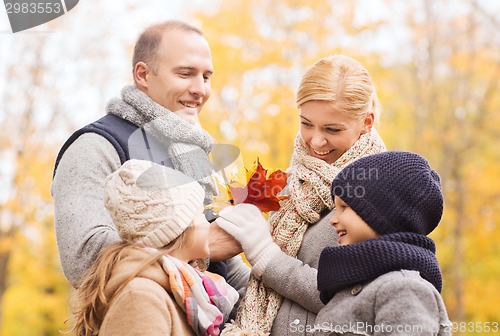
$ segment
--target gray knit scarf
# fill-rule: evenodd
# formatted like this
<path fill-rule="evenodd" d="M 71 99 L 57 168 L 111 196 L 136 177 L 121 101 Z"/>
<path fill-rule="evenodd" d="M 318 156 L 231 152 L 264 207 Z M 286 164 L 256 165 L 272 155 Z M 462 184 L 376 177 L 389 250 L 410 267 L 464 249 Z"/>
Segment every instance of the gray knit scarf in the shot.
<path fill-rule="evenodd" d="M 215 183 L 212 178 L 213 166 L 208 157 L 212 149 L 212 140 L 209 134 L 200 127 L 192 125 L 154 101 L 145 93 L 133 85 L 123 87 L 121 94 L 122 99 L 116 98 L 111 100 L 107 107 L 107 113 L 120 117 L 136 125 L 155 138 L 168 150 L 169 157 L 175 169 L 182 172 L 198 181 L 205 190 L 205 199 L 210 201 L 216 193 Z"/>

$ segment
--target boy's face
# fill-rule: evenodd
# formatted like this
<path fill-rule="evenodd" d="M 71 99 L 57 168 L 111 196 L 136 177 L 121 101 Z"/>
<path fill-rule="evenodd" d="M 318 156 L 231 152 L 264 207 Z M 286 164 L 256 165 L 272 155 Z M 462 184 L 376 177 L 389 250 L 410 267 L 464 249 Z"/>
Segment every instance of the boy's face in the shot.
<path fill-rule="evenodd" d="M 330 224 L 334 226 L 339 237 L 338 242 L 339 245 L 347 245 L 364 241 L 370 239 L 380 237 L 362 218 L 358 216 L 356 212 L 345 203 L 342 199 L 337 196 L 335 196 L 336 211 L 330 220 Z"/>

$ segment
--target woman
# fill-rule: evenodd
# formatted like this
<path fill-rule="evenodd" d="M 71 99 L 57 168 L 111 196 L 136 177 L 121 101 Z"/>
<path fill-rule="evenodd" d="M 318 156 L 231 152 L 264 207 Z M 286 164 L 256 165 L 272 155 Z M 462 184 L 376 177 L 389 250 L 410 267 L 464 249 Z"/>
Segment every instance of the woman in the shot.
<path fill-rule="evenodd" d="M 335 207 L 330 194 L 331 182 L 343 167 L 361 157 L 385 151 L 385 145 L 373 126 L 379 111 L 376 89 L 368 72 L 360 63 L 346 56 L 336 55 L 318 60 L 303 76 L 297 94 L 297 104 L 300 110 L 300 131 L 295 140 L 287 191 L 290 197 L 270 219 L 271 234 L 269 234 L 261 214 L 253 206 L 242 204 L 222 211 L 217 223 L 240 242 L 247 258 L 253 267 L 246 294 L 239 308 L 236 323 L 224 329 L 224 334 L 238 334 L 241 330 L 268 333 L 273 335 L 308 334 L 312 331 L 315 316 L 324 305 L 320 300 L 316 284 L 318 260 L 321 250 L 337 239 L 328 222 L 331 215 L 325 215 Z"/>

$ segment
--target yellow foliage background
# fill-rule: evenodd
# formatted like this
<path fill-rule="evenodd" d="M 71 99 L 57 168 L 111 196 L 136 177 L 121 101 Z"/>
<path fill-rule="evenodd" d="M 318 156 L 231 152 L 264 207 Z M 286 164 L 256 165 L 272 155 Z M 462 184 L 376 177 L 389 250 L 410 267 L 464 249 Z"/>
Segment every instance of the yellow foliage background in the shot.
<path fill-rule="evenodd" d="M 499 7 L 480 0 L 347 1 L 309 0 L 218 0 L 124 2 L 113 6 L 94 0 L 81 1 L 68 15 L 26 34 L 0 34 L 0 98 L 0 120 L 4 126 L 0 138 L 0 335 L 58 335 L 60 330 L 67 330 L 68 304 L 71 291 L 60 269 L 53 227 L 53 210 L 49 191 L 54 161 L 59 148 L 72 131 L 102 116 L 107 99 L 118 95 L 122 85 L 131 82 L 129 64 L 135 36 L 148 24 L 169 18 L 186 19 L 201 27 L 212 48 L 215 71 L 212 81 L 212 96 L 201 115 L 202 123 L 218 143 L 235 145 L 241 149 L 244 165 L 249 168 L 258 156 L 263 166 L 271 170 L 287 169 L 298 128 L 298 113 L 294 95 L 302 73 L 318 58 L 342 52 L 361 61 L 374 77 L 383 109 L 379 128 L 388 148 L 414 151 L 424 155 L 441 175 L 445 194 L 445 212 L 442 222 L 432 236 L 436 241 L 444 278 L 443 296 L 452 322 L 500 322 L 500 314 L 495 304 L 500 301 L 500 235 L 499 216 L 500 180 L 498 176 L 500 125 L 499 79 L 500 75 L 500 23 L 494 14 Z M 476 335 L 477 331 L 466 327 L 455 334 Z"/>

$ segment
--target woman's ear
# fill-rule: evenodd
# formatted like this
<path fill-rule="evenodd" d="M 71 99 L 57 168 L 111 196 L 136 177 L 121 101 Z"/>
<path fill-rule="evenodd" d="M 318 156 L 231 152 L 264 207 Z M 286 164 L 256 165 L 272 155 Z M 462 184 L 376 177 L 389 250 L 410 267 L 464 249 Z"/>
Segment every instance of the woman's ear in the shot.
<path fill-rule="evenodd" d="M 362 134 L 369 133 L 374 124 L 374 117 L 375 119 L 374 113 L 373 111 L 369 111 L 365 117 L 364 117 L 362 130 L 361 133 Z"/>

